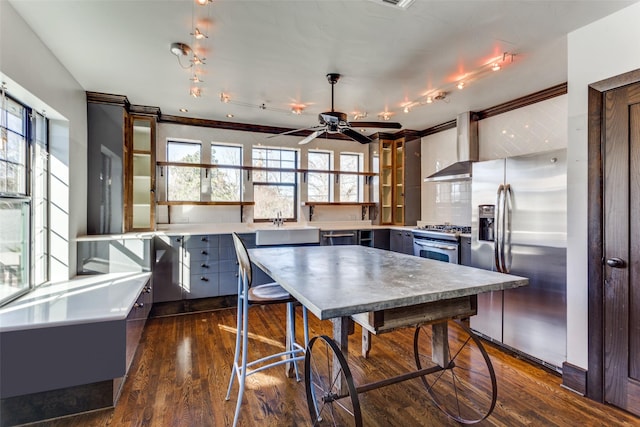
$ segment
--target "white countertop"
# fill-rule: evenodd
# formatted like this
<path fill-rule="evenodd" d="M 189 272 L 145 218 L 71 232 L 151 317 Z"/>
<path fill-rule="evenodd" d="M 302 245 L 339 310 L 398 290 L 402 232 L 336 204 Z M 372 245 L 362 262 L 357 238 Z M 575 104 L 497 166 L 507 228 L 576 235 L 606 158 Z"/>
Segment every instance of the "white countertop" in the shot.
<path fill-rule="evenodd" d="M 151 277 L 151 273 L 111 273 L 102 275 L 80 276 L 68 281 L 44 285 L 0 309 L 0 332 L 66 325 L 125 319 L 143 288 Z"/>
<path fill-rule="evenodd" d="M 263 229 L 273 229 L 277 227 L 268 222 L 262 222 L 260 223 L 202 223 L 159 225 L 157 231 L 127 233 L 110 235 L 91 235 L 78 237 L 77 241 L 119 240 L 130 239 L 143 239 L 150 238 L 156 235 L 163 236 L 174 236 L 202 234 L 229 234 L 233 232 L 240 233 L 254 233 L 258 230 Z M 310 228 L 324 230 L 357 230 L 390 229 L 411 230 L 417 227 L 415 226 L 372 225 L 370 221 L 336 221 L 334 222 L 286 222 L 281 228 L 290 228 L 295 229 Z"/>

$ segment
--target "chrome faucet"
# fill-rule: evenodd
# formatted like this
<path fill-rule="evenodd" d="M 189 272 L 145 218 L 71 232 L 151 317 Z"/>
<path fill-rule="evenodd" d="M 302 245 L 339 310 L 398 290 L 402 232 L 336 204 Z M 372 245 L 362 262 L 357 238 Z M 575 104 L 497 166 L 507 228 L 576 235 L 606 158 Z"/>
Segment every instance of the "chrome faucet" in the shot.
<path fill-rule="evenodd" d="M 273 224 L 278 227 L 282 226 L 284 222 L 284 218 L 283 220 L 281 211 L 278 211 L 277 213 L 277 217 L 273 219 Z"/>

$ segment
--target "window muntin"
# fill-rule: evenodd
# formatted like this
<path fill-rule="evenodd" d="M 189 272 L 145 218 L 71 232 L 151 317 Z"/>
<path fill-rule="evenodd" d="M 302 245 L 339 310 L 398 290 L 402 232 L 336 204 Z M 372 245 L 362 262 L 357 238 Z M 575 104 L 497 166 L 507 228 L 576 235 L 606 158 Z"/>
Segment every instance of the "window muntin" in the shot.
<path fill-rule="evenodd" d="M 212 143 L 210 147 L 211 149 L 211 164 L 231 166 L 235 168 L 227 168 L 221 167 L 210 169 L 209 180 L 212 201 L 240 201 L 242 198 L 242 175 L 239 167 L 242 166 L 242 147 Z"/>
<path fill-rule="evenodd" d="M 331 197 L 332 182 L 330 173 L 314 172 L 309 171 L 307 177 L 308 201 L 319 202 L 331 202 Z M 310 151 L 308 153 L 308 170 L 331 170 L 331 153 L 322 151 Z"/>
<path fill-rule="evenodd" d="M 169 166 L 167 169 L 167 201 L 201 201 L 201 175 L 199 166 L 190 167 L 176 166 Z M 169 141 L 167 144 L 167 161 L 172 162 L 189 163 L 193 163 L 197 164 L 201 163 L 201 143 Z"/>
<path fill-rule="evenodd" d="M 252 155 L 252 166 L 258 168 L 272 168 L 280 170 L 253 170 L 254 208 L 254 221 L 265 221 L 275 218 L 279 214 L 286 220 L 297 220 L 296 204 L 297 198 L 297 173 L 285 169 L 297 169 L 297 150 L 271 148 L 253 148 Z"/>
<path fill-rule="evenodd" d="M 348 174 L 340 174 L 340 202 L 362 202 L 362 193 L 363 181 L 361 176 Z M 361 172 L 361 164 L 362 162 L 360 154 L 344 153 L 340 153 L 340 170 L 347 172 Z"/>

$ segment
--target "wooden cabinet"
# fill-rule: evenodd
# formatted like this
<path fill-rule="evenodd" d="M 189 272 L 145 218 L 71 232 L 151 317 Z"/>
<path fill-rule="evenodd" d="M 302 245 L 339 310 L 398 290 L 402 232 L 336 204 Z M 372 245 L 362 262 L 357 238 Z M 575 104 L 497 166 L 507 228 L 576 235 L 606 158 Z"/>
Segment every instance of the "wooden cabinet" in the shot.
<path fill-rule="evenodd" d="M 155 129 L 156 125 L 154 117 L 130 114 L 128 118 L 127 136 L 125 146 L 125 168 L 124 172 L 125 180 L 124 214 L 125 222 L 125 231 L 141 231 L 155 229 Z"/>
<path fill-rule="evenodd" d="M 87 92 L 87 119 L 88 139 L 87 162 L 87 235 L 106 234 L 118 234 L 124 232 L 153 230 L 155 226 L 155 114 L 129 113 L 129 104 L 126 97 Z"/>
<path fill-rule="evenodd" d="M 414 137 L 404 136 L 396 139 L 380 139 L 379 154 L 379 166 L 380 176 L 379 180 L 380 194 L 380 223 L 392 225 L 416 225 L 420 215 L 420 137 Z"/>
<path fill-rule="evenodd" d="M 389 249 L 392 251 L 413 255 L 413 233 L 409 230 L 390 230 L 390 245 Z"/>

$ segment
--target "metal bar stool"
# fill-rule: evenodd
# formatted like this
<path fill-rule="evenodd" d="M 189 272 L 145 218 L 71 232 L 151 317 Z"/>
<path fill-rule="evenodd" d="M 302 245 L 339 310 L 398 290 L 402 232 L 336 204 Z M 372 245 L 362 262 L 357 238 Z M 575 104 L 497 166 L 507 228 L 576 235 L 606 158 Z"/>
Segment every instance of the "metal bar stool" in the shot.
<path fill-rule="evenodd" d="M 307 310 L 303 305 L 304 345 L 297 343 L 295 339 L 295 306 L 296 300 L 292 297 L 277 283 L 270 283 L 251 287 L 252 279 L 251 261 L 245 245 L 237 234 L 233 232 L 233 239 L 239 266 L 238 285 L 237 326 L 235 353 L 227 394 L 225 400 L 229 400 L 234 380 L 237 376 L 239 383 L 239 388 L 233 426 L 237 425 L 247 377 L 268 368 L 289 363 L 293 363 L 297 382 L 301 378 L 298 369 L 297 362 L 305 359 L 305 350 L 309 340 Z M 250 305 L 280 304 L 287 303 L 287 332 L 285 351 L 269 355 L 253 361 L 248 361 L 248 309 Z M 251 368 L 256 365 L 262 365 L 256 368 Z"/>

